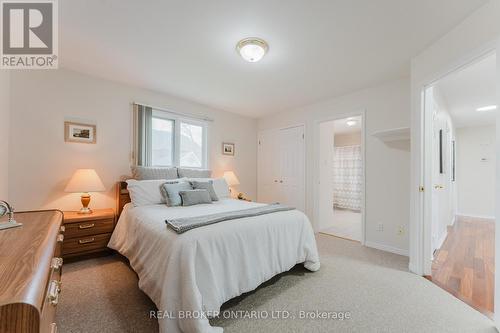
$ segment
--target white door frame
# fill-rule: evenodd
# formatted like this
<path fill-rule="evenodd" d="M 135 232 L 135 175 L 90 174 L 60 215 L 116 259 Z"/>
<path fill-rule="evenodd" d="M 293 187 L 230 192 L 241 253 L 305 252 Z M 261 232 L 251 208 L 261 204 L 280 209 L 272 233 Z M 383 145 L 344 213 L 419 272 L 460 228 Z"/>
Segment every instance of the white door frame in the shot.
<path fill-rule="evenodd" d="M 314 221 L 313 225 L 316 232 L 319 232 L 318 228 L 319 224 L 319 215 L 320 217 L 319 209 L 320 185 L 319 187 L 320 161 L 319 139 L 320 125 L 321 123 L 343 119 L 351 117 L 361 117 L 362 121 L 361 126 L 361 146 L 362 168 L 362 178 L 363 186 L 362 184 L 361 207 L 362 220 L 361 227 L 361 236 L 360 243 L 365 246 L 366 238 L 366 177 L 366 110 L 362 110 L 349 112 L 328 117 L 318 119 L 314 121 L 313 153 L 314 159 L 313 195 L 314 195 L 313 205 L 314 205 L 313 209 Z"/>
<path fill-rule="evenodd" d="M 412 81 L 412 97 L 411 146 L 412 161 L 411 166 L 411 194 L 410 239 L 410 258 L 409 269 L 419 275 L 431 275 L 431 247 L 432 229 L 432 160 L 431 151 L 425 148 L 430 146 L 432 139 L 431 132 L 432 128 L 431 123 L 433 118 L 425 114 L 425 90 L 447 75 L 464 68 L 496 52 L 498 46 L 500 50 L 500 42 L 492 41 L 455 61 L 448 64 L 424 80 L 417 82 Z M 496 248 L 495 252 L 499 254 L 500 242 L 495 242 Z M 500 198 L 500 187 L 497 183 L 497 198 Z M 500 121 L 497 121 L 497 128 L 500 124 Z M 498 237 L 498 232 L 500 228 L 496 228 Z M 423 192 L 419 189 L 423 187 Z M 495 288 L 495 292 L 500 288 Z M 499 209 L 497 205 L 497 214 Z"/>

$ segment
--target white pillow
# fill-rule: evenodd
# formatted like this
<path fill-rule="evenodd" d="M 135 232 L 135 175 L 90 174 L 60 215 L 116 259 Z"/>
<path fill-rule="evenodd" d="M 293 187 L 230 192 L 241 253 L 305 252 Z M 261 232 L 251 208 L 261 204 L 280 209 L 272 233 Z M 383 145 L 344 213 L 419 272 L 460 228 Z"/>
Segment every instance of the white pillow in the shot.
<path fill-rule="evenodd" d="M 132 204 L 137 207 L 140 206 L 161 204 L 165 204 L 166 200 L 162 193 L 161 186 L 169 181 L 164 179 L 154 180 L 140 180 L 130 179 L 126 181 L 127 183 L 127 189 L 128 189 Z"/>
<path fill-rule="evenodd" d="M 205 182 L 211 180 L 213 181 L 213 184 L 214 190 L 216 194 L 219 199 L 230 198 L 229 188 L 227 183 L 225 179 L 223 178 L 189 178 L 186 180 L 191 181 L 200 181 Z"/>

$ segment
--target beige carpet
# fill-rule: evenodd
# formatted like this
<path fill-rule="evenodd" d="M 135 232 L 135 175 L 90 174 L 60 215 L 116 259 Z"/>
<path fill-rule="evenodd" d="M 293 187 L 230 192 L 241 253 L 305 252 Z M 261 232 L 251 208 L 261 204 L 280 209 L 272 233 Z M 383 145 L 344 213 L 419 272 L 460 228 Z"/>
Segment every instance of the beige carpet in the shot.
<path fill-rule="evenodd" d="M 250 310 L 261 311 L 286 310 L 289 314 L 298 316 L 299 311 L 349 311 L 352 318 L 344 321 L 325 319 L 292 319 L 284 320 L 218 319 L 212 320 L 212 324 L 224 327 L 226 332 L 406 332 L 496 332 L 492 322 L 481 314 L 426 280 L 407 272 L 407 258 L 364 247 L 356 243 L 325 235 L 318 235 L 318 242 L 322 265 L 320 272 L 311 273 L 298 266 L 291 271 L 281 275 L 253 292 L 232 300 L 224 305 L 225 310 Z M 149 311 L 155 309 L 153 304 L 137 287 L 137 277 L 117 255 L 64 265 L 63 290 L 57 316 L 60 332 L 158 332 L 157 321 L 149 319 Z"/>

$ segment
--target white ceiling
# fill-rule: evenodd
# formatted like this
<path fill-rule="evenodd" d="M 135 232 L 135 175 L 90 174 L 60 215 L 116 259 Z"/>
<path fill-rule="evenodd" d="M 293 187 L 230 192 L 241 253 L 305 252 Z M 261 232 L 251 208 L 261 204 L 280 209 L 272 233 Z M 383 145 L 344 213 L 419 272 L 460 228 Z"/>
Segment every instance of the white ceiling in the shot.
<path fill-rule="evenodd" d="M 62 67 L 171 94 L 217 108 L 256 117 L 308 104 L 320 100 L 344 94 L 391 79 L 409 75 L 410 58 L 447 32 L 487 0 L 287 0 L 259 0 L 247 1 L 225 0 L 160 0 L 143 1 L 131 0 L 73 0 L 60 2 L 60 63 Z M 240 39 L 253 36 L 260 37 L 269 42 L 269 52 L 260 63 L 247 63 L 236 54 L 235 45 Z"/>
<path fill-rule="evenodd" d="M 334 122 L 334 130 L 335 134 L 349 134 L 359 132 L 361 131 L 362 121 L 361 117 L 351 117 L 349 118 L 342 119 L 336 120 Z M 356 124 L 353 126 L 348 126 L 347 123 L 348 120 L 355 120 Z"/>
<path fill-rule="evenodd" d="M 499 110 L 484 112 L 477 112 L 476 109 L 485 106 L 497 104 L 496 93 L 496 56 L 492 55 L 462 70 L 452 74 L 439 81 L 436 86 L 444 100 L 454 122 L 456 127 L 478 126 L 495 124 L 497 114 Z"/>

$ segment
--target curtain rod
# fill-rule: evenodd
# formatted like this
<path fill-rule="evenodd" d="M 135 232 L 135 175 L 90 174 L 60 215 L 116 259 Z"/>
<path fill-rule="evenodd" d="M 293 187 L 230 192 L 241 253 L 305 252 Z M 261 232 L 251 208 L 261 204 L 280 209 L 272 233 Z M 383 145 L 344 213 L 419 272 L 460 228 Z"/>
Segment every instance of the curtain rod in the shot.
<path fill-rule="evenodd" d="M 205 116 L 201 115 L 192 114 L 190 113 L 178 112 L 163 108 L 150 105 L 144 103 L 136 102 L 132 102 L 132 105 L 141 105 L 147 107 L 151 107 L 152 109 L 166 112 L 177 115 L 191 118 L 206 121 L 213 122 L 214 120 Z"/>

